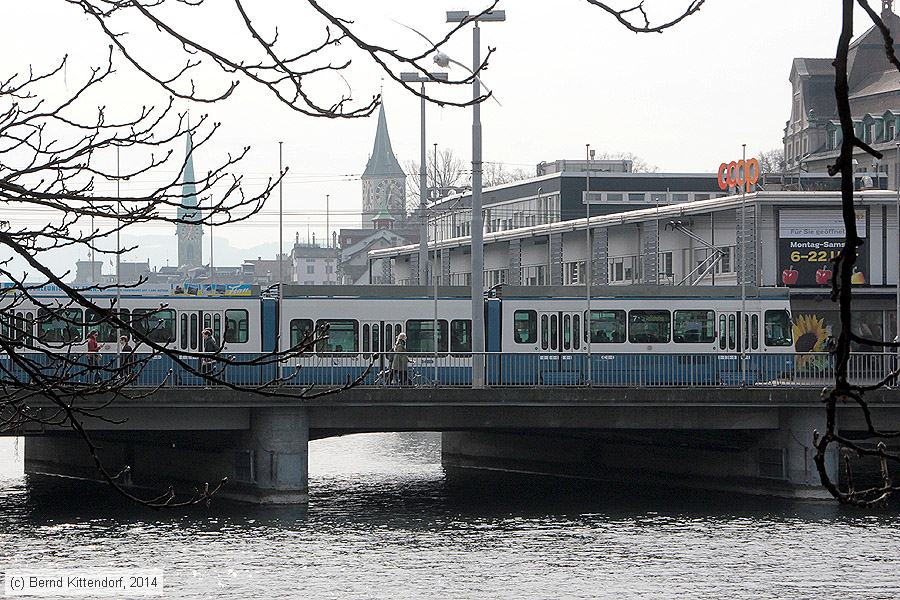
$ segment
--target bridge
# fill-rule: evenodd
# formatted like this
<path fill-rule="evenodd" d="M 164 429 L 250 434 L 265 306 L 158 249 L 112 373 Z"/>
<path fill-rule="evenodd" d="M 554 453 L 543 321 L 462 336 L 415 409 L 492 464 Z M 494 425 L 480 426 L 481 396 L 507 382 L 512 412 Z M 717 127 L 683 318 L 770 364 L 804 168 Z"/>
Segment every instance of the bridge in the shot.
<path fill-rule="evenodd" d="M 495 379 L 493 387 L 475 390 L 454 381 L 430 381 L 417 387 L 388 387 L 370 377 L 354 389 L 313 399 L 300 398 L 304 385 L 283 385 L 276 396 L 266 396 L 176 377 L 148 396 L 137 386 L 131 399 L 120 398 L 103 410 L 104 420 L 86 419 L 86 424 L 111 472 L 129 464 L 127 484 L 137 487 L 185 486 L 229 477 L 222 496 L 258 503 L 299 503 L 307 500 L 308 441 L 364 432 L 442 431 L 443 462 L 450 467 L 478 468 L 604 480 L 647 481 L 694 488 L 795 497 L 824 497 L 813 462 L 812 431 L 824 429 L 824 411 L 819 394 L 832 376 L 826 355 L 816 363 L 808 354 L 787 356 L 792 368 L 768 380 L 698 378 L 688 386 L 683 381 L 686 372 L 669 371 L 667 377 L 605 384 L 556 378 L 527 385 Z M 35 425 L 25 430 L 25 472 L 92 479 L 97 475 L 82 442 L 73 433 Z M 874 418 L 883 429 L 900 428 L 900 394 L 890 389 L 871 394 Z M 873 381 L 894 363 L 892 355 L 854 355 L 851 372 Z M 838 422 L 844 434 L 865 431 L 862 412 L 848 406 L 839 408 Z M 440 376 L 453 357 L 438 357 L 429 365 L 423 355 L 413 363 Z M 838 478 L 836 450 L 828 459 L 833 478 Z M 345 368 L 344 357 L 328 357 L 332 368 Z M 100 406 L 108 399 L 97 396 L 83 407 Z"/>

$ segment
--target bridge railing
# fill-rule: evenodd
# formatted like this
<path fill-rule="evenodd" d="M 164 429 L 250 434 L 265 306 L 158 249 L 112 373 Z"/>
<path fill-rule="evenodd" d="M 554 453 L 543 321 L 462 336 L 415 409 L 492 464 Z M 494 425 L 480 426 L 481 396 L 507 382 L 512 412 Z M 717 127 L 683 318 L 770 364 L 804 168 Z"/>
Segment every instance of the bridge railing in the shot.
<path fill-rule="evenodd" d="M 256 354 L 226 354 L 221 355 L 227 360 L 212 363 L 213 377 L 233 385 L 252 387 L 267 384 L 289 387 L 340 386 L 360 378 L 362 387 L 408 386 L 409 387 L 471 387 L 473 363 L 483 364 L 487 387 L 574 387 L 583 386 L 620 388 L 639 387 L 800 387 L 821 388 L 834 382 L 834 357 L 826 353 L 749 353 L 745 354 L 683 353 L 594 353 L 589 359 L 586 353 L 453 353 L 407 353 L 404 360 L 387 353 L 376 354 L 352 353 L 311 354 L 277 364 Z M 141 387 L 157 386 L 194 388 L 214 385 L 165 355 L 148 360 L 144 368 L 135 370 L 135 379 L 129 384 Z M 900 366 L 900 355 L 885 353 L 853 353 L 850 358 L 849 375 L 854 383 L 871 384 L 883 379 Z M 95 380 L 116 377 L 116 355 L 105 353 L 99 367 L 88 365 L 84 356 L 77 360 L 85 362 L 58 373 L 61 362 L 43 357 L 41 368 L 56 376 L 87 383 Z M 29 377 L 1 355 L 0 384 L 15 378 L 25 380 Z M 200 360 L 188 357 L 185 362 L 199 371 Z M 405 361 L 407 369 L 396 369 Z"/>

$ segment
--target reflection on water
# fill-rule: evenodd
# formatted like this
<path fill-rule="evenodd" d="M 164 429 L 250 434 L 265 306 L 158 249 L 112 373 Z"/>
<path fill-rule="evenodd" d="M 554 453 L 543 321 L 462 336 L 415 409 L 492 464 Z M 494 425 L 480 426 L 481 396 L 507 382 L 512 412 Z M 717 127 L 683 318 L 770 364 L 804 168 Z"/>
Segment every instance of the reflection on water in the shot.
<path fill-rule="evenodd" d="M 440 463 L 440 437 L 433 434 L 369 434 L 310 443 L 310 505 L 303 507 L 256 507 L 218 500 L 208 509 L 156 512 L 125 504 L 101 486 L 56 478 L 25 478 L 11 439 L 0 439 L 0 566 L 159 567 L 166 570 L 167 598 L 387 598 L 427 596 L 513 598 L 632 596 L 716 598 L 853 597 L 894 597 L 900 583 L 898 549 L 900 520 L 894 512 L 860 512 L 825 503 L 804 503 L 659 490 L 617 488 L 537 477 L 505 476 L 498 473 L 445 472 Z"/>

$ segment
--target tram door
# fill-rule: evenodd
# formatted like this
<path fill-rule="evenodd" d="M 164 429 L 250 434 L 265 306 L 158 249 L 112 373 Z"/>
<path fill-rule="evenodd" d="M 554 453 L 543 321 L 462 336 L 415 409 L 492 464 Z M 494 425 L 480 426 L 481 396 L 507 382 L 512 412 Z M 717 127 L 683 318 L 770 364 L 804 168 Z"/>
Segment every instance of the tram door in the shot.
<path fill-rule="evenodd" d="M 179 334 L 180 346 L 183 350 L 189 350 L 193 352 L 203 352 L 202 331 L 208 327 L 212 330 L 215 341 L 221 349 L 224 342 L 222 335 L 222 315 L 218 312 L 196 311 L 180 312 L 179 318 L 180 322 L 180 330 Z"/>
<path fill-rule="evenodd" d="M 361 323 L 362 350 L 364 355 L 367 359 L 373 354 L 377 354 L 378 358 L 376 362 L 379 372 L 389 367 L 389 358 L 397 336 L 402 330 L 402 323 L 393 321 L 365 321 Z"/>
<path fill-rule="evenodd" d="M 720 382 L 727 384 L 736 384 L 740 382 L 742 374 L 741 353 L 745 346 L 744 337 L 744 328 L 742 324 L 742 315 L 740 311 L 724 312 L 718 314 L 717 332 L 718 366 Z"/>
<path fill-rule="evenodd" d="M 539 317 L 539 332 L 541 352 L 540 363 L 541 381 L 550 385 L 573 384 L 580 382 L 582 339 L 582 312 L 571 312 L 557 311 L 555 312 L 540 312 Z"/>

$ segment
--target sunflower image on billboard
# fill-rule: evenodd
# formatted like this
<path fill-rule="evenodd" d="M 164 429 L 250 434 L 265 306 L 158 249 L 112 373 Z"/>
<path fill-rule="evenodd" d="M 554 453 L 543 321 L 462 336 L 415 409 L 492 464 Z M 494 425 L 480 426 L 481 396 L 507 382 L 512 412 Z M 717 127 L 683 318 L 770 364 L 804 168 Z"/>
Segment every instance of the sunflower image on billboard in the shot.
<path fill-rule="evenodd" d="M 822 369 L 827 366 L 826 344 L 829 334 L 824 319 L 812 314 L 802 314 L 795 317 L 792 327 L 792 334 L 795 350 L 798 354 L 796 364 L 798 368 L 815 368 Z"/>
<path fill-rule="evenodd" d="M 789 287 L 826 287 L 832 284 L 834 262 L 844 245 L 845 230 L 840 209 L 780 209 L 778 219 L 778 282 Z M 856 210 L 856 226 L 858 235 L 865 242 L 858 250 L 857 259 L 852 276 L 852 285 L 865 285 L 868 279 L 869 261 L 867 238 L 867 215 L 865 209 Z"/>

